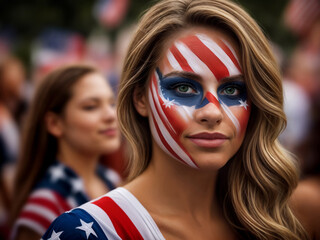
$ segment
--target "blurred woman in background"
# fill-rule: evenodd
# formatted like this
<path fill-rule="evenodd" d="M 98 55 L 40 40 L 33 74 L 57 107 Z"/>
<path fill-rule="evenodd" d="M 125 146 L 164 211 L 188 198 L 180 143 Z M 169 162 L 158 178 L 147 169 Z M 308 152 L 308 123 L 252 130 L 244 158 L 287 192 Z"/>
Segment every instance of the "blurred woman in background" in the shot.
<path fill-rule="evenodd" d="M 63 212 L 104 194 L 115 187 L 115 182 L 111 179 L 115 176 L 114 172 L 99 165 L 100 156 L 115 151 L 119 146 L 120 140 L 115 110 L 115 96 L 106 79 L 94 67 L 83 65 L 74 65 L 55 70 L 44 79 L 35 94 L 25 126 L 22 142 L 22 147 L 18 164 L 14 188 L 15 203 L 12 209 L 11 222 L 14 223 L 12 235 L 14 239 L 40 239 L 53 220 Z"/>
<path fill-rule="evenodd" d="M 7 218 L 8 210 L 11 205 L 12 181 L 14 174 L 15 165 L 18 153 L 20 133 L 20 123 L 26 109 L 26 103 L 23 98 L 22 91 L 25 81 L 25 69 L 20 59 L 9 55 L 0 59 L 0 239 L 8 234 Z"/>

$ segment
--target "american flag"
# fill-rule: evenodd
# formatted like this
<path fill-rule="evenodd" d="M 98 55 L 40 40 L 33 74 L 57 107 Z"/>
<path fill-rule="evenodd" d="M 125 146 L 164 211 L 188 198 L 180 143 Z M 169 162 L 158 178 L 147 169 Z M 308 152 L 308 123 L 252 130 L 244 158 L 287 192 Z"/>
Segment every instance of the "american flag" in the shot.
<path fill-rule="evenodd" d="M 42 76 L 52 70 L 65 64 L 70 64 L 84 61 L 85 54 L 86 50 L 85 40 L 80 34 L 73 32 L 60 29 L 47 29 L 38 37 L 33 45 L 32 50 L 32 62 L 36 71 L 36 73 Z"/>
<path fill-rule="evenodd" d="M 98 0 L 95 6 L 94 7 L 94 16 L 98 19 L 101 24 L 107 27 L 112 28 L 116 27 L 121 23 L 125 16 L 128 8 L 129 2 L 129 0 Z"/>
<path fill-rule="evenodd" d="M 114 240 L 128 239 L 140 240 L 144 239 L 148 240 L 152 239 L 163 240 L 164 238 L 156 224 L 145 208 L 141 204 L 128 190 L 120 187 L 108 193 L 100 198 L 87 203 L 62 215 L 53 222 L 53 223 L 42 238 L 42 240 L 83 240 L 105 239 Z"/>
<path fill-rule="evenodd" d="M 78 177 L 74 171 L 58 161 L 56 161 L 48 170 L 43 178 L 32 192 L 22 210 L 20 215 L 15 224 L 13 231 L 14 236 L 18 227 L 23 226 L 27 227 L 38 233 L 39 235 L 43 235 L 55 218 L 67 211 L 84 203 L 90 200 L 85 192 L 82 179 Z M 109 189 L 114 189 L 114 184 L 111 180 L 113 175 L 115 174 L 112 170 L 99 166 L 97 170 L 98 175 L 102 178 Z"/>

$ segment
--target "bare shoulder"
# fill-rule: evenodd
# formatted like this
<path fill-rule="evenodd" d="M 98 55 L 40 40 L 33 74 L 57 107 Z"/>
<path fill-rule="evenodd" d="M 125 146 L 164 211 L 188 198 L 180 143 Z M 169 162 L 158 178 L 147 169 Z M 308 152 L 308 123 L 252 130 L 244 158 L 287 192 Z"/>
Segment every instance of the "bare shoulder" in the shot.
<path fill-rule="evenodd" d="M 314 239 L 320 240 L 320 221 L 319 223 L 320 215 L 320 176 L 314 176 L 316 177 L 311 177 L 301 181 L 291 197 L 291 205 L 294 212 L 297 217 L 304 226 L 308 232 L 312 235 Z"/>

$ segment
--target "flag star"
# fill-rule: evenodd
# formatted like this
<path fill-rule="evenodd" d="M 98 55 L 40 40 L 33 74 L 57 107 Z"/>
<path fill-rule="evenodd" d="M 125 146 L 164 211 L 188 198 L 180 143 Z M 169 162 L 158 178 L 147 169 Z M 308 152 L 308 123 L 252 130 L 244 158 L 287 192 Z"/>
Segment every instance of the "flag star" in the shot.
<path fill-rule="evenodd" d="M 53 230 L 53 231 L 50 238 L 47 240 L 60 240 L 60 237 L 59 237 L 63 232 L 64 231 L 56 232 Z"/>
<path fill-rule="evenodd" d="M 77 178 L 75 179 L 71 179 L 70 181 L 72 188 L 72 192 L 74 193 L 78 192 L 82 192 L 84 189 L 83 183 L 81 179 Z"/>
<path fill-rule="evenodd" d="M 92 228 L 93 222 L 88 223 L 84 222 L 81 218 L 80 220 L 81 226 L 76 227 L 76 229 L 81 229 L 79 230 L 85 231 L 87 239 L 89 238 L 90 234 L 93 234 L 96 238 L 97 236 L 97 235 L 93 229 Z"/>
<path fill-rule="evenodd" d="M 171 100 L 171 101 L 167 99 L 166 98 L 163 104 L 166 108 L 171 108 L 172 105 L 174 105 L 174 100 Z"/>
<path fill-rule="evenodd" d="M 52 182 L 56 182 L 57 180 L 65 178 L 64 167 L 61 165 L 56 165 L 58 166 L 53 166 L 49 171 L 51 176 L 51 180 Z"/>
<path fill-rule="evenodd" d="M 248 105 L 246 99 L 245 101 L 239 100 L 240 106 L 245 108 L 247 111 L 247 107 L 250 105 Z"/>

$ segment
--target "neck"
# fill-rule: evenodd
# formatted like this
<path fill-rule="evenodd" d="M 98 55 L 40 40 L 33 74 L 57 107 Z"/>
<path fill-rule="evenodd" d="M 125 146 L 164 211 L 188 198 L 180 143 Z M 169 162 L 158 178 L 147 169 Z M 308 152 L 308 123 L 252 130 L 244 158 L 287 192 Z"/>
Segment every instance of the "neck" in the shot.
<path fill-rule="evenodd" d="M 96 168 L 99 160 L 99 155 L 95 154 L 85 153 L 78 151 L 71 147 L 70 145 L 63 143 L 60 140 L 59 144 L 57 157 L 59 161 L 60 161 L 75 171 L 78 176 L 79 176 L 86 181 L 91 179 L 96 176 L 95 175 Z"/>
<path fill-rule="evenodd" d="M 170 158 L 165 154 L 160 154 L 154 154 L 148 167 L 142 174 L 126 186 L 127 189 L 133 193 L 150 212 L 155 212 L 161 210 L 161 214 L 172 213 L 183 215 L 187 214 L 195 218 L 210 218 L 214 214 L 218 214 L 218 207 L 215 200 L 215 187 L 217 172 L 208 171 L 204 171 L 192 168 L 181 163 L 174 159 Z"/>

